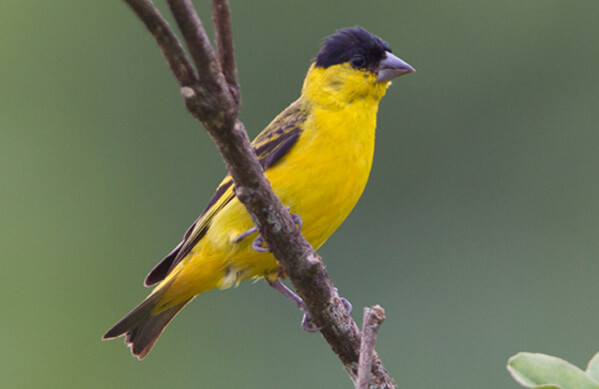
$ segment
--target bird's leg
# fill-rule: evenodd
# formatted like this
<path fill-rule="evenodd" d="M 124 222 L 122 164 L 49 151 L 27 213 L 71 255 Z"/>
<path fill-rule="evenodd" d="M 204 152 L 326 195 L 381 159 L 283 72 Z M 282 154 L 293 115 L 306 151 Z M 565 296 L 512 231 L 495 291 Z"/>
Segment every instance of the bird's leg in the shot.
<path fill-rule="evenodd" d="M 260 252 L 269 252 L 270 250 L 266 245 L 265 247 L 264 241 L 261 235 L 259 234 L 252 243 L 252 247 L 255 251 Z M 239 235 L 233 242 L 238 243 L 242 241 L 247 237 L 254 233 L 259 231 L 255 226 Z M 302 219 L 299 215 L 291 213 L 292 219 L 301 231 L 303 224 Z M 286 207 L 287 211 L 291 207 Z"/>
<path fill-rule="evenodd" d="M 238 243 L 242 241 L 247 237 L 253 233 L 258 232 L 257 228 L 255 226 L 253 227 L 239 235 L 238 237 L 234 239 L 233 243 Z"/>
<path fill-rule="evenodd" d="M 319 331 L 324 327 L 315 327 L 310 317 L 304 304 L 302 299 L 292 291 L 278 279 L 272 281 L 267 278 L 265 278 L 267 282 L 270 286 L 278 291 L 286 297 L 295 304 L 298 308 L 304 312 L 301 326 L 307 331 L 310 332 L 315 332 Z"/>

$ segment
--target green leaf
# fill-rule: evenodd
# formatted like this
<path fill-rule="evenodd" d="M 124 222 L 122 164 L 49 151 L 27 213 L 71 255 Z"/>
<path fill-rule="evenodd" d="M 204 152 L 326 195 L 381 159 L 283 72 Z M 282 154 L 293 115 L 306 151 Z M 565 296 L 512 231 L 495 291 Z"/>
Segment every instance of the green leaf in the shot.
<path fill-rule="evenodd" d="M 543 354 L 521 352 L 511 357 L 508 362 L 507 369 L 515 380 L 522 385 L 529 388 L 548 388 L 571 389 L 599 389 L 599 385 L 595 382 L 582 370 L 566 361 L 559 358 Z"/>
<path fill-rule="evenodd" d="M 599 383 L 599 351 L 589 362 L 586 371 L 587 375 L 591 377 L 594 381 Z"/>

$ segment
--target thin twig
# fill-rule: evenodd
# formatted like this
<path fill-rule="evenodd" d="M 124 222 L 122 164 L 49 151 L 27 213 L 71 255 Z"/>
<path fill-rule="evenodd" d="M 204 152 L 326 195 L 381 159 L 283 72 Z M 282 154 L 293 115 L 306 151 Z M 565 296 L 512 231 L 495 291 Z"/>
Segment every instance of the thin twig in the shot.
<path fill-rule="evenodd" d="M 162 16 L 158 9 L 148 0 L 124 0 L 133 10 L 145 25 L 155 39 L 163 54 L 173 74 L 181 86 L 188 86 L 192 85 L 196 82 L 196 78 L 194 70 L 181 44 L 168 23 Z"/>
<path fill-rule="evenodd" d="M 368 389 L 371 378 L 372 377 L 374 381 L 377 378 L 371 374 L 372 366 L 375 355 L 375 346 L 379 328 L 385 318 L 385 312 L 383 308 L 378 305 L 376 305 L 370 308 L 364 308 L 363 325 L 358 370 L 357 379 L 355 385 L 355 389 Z"/>
<path fill-rule="evenodd" d="M 322 327 L 321 333 L 343 364 L 352 379 L 356 379 L 361 337 L 359 329 L 348 313 L 325 269 L 321 259 L 297 228 L 290 214 L 273 192 L 270 183 L 266 178 L 253 150 L 243 124 L 237 119 L 238 107 L 230 91 L 229 86 L 222 73 L 199 17 L 189 0 L 168 0 L 168 4 L 181 30 L 199 74 L 197 81 L 191 84 L 182 84 L 178 75 L 173 71 L 182 86 L 180 90 L 186 105 L 191 114 L 202 123 L 215 142 L 235 183 L 235 194 L 244 205 L 268 246 L 292 282 L 299 295 L 303 300 L 315 326 Z M 178 63 L 181 52 L 172 49 L 170 39 L 174 34 L 158 12 L 139 12 L 132 6 L 157 41 L 169 63 Z M 373 357 L 372 372 L 382 388 L 394 388 L 394 384 L 375 353 Z M 143 10 L 152 5 L 148 0 L 124 0 L 131 4 L 142 5 Z M 233 59 L 232 45 L 223 45 L 224 56 Z M 169 45 L 163 46 L 164 28 L 168 29 Z"/>
<path fill-rule="evenodd" d="M 220 66 L 233 98 L 238 105 L 240 105 L 240 88 L 238 83 L 237 72 L 234 54 L 233 40 L 231 22 L 230 8 L 227 0 L 212 0 L 212 18 L 214 26 L 217 51 Z"/>
<path fill-rule="evenodd" d="M 215 103 L 203 109 L 202 116 L 206 116 L 212 111 L 218 112 L 221 107 L 228 107 L 232 105 L 231 102 L 225 100 L 232 100 L 227 88 L 223 91 L 223 86 L 226 82 L 217 62 L 216 55 L 204 28 L 203 24 L 190 0 L 166 0 L 187 45 L 189 51 L 196 67 L 199 81 L 196 88 L 196 92 L 200 100 L 201 106 L 212 101 Z"/>
<path fill-rule="evenodd" d="M 218 78 L 219 68 L 214 66 L 216 57 L 214 51 L 203 27 L 201 20 L 198 15 L 190 0 L 166 0 L 184 38 L 195 65 L 198 70 L 200 82 L 213 82 Z"/>

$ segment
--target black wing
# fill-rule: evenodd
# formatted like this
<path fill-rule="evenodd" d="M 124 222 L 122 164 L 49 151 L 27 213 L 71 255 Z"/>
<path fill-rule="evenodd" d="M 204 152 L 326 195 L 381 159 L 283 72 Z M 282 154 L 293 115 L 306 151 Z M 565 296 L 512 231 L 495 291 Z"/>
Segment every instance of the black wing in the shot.
<path fill-rule="evenodd" d="M 303 101 L 300 99 L 293 103 L 273 120 L 256 138 L 251 144 L 264 170 L 268 169 L 281 159 L 291 148 L 299 138 L 302 132 L 302 128 L 307 116 L 307 111 Z M 144 285 L 149 286 L 163 280 L 176 265 L 181 261 L 206 233 L 214 216 L 235 197 L 232 178 L 228 175 L 221 183 L 201 215 L 189 228 L 185 234 L 183 240 L 155 267 L 150 271 L 145 280 Z"/>

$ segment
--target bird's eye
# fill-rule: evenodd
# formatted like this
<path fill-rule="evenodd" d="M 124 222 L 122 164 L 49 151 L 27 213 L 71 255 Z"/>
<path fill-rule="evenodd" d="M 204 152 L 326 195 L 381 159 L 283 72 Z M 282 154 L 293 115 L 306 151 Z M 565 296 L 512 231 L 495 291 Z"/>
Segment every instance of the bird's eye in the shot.
<path fill-rule="evenodd" d="M 364 66 L 365 64 L 365 58 L 361 55 L 357 55 L 353 57 L 350 62 L 352 66 L 356 68 L 360 68 Z"/>

